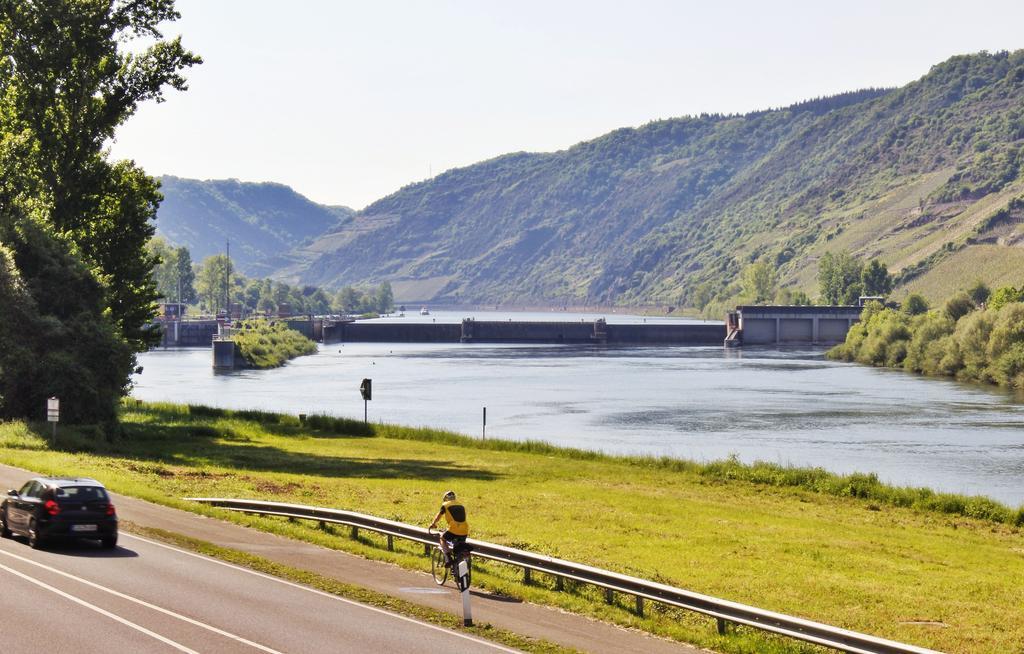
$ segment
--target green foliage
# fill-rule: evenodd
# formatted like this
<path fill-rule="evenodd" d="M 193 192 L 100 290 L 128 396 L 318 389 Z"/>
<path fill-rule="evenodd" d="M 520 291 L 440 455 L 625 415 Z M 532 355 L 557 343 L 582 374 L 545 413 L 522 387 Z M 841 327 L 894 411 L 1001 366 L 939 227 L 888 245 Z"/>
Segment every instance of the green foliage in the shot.
<path fill-rule="evenodd" d="M 800 290 L 795 290 L 791 288 L 781 288 L 776 294 L 774 301 L 776 304 L 783 305 L 808 306 L 812 304 L 811 300 L 807 294 Z"/>
<path fill-rule="evenodd" d="M 948 376 L 967 381 L 992 383 L 1017 389 L 1024 389 L 1024 303 L 1014 302 L 981 310 L 977 309 L 965 292 L 948 300 L 942 311 L 913 314 L 884 309 L 877 305 L 869 305 L 862 314 L 862 320 L 849 330 L 846 341 L 829 352 L 831 358 L 881 366 L 895 367 L 928 375 Z"/>
<path fill-rule="evenodd" d="M 150 328 L 157 292 L 151 275 L 155 260 L 145 247 L 153 233 L 152 219 L 160 199 L 157 183 L 131 162 L 109 162 L 106 147 L 118 128 L 145 100 L 161 101 L 164 88 L 186 89 L 181 72 L 200 60 L 182 48 L 179 39 L 163 40 L 158 24 L 178 18 L 172 0 L 20 2 L 0 1 L 0 244 L 4 282 L 0 298 L 0 390 L 0 416 L 38 417 L 48 395 L 61 397 L 62 421 L 112 423 L 119 396 L 127 391 L 136 353 L 159 341 L 159 331 Z"/>
<path fill-rule="evenodd" d="M 892 291 L 893 285 L 893 278 L 884 264 L 877 259 L 871 259 L 862 269 L 860 278 L 863 294 L 869 296 L 886 296 Z"/>
<path fill-rule="evenodd" d="M 231 338 L 236 344 L 242 357 L 250 366 L 260 369 L 279 367 L 292 358 L 315 353 L 317 349 L 316 343 L 295 330 L 290 329 L 284 322 L 260 320 L 248 320 L 240 323 L 232 332 Z"/>
<path fill-rule="evenodd" d="M 826 303 L 834 305 L 854 305 L 863 293 L 864 288 L 861 281 L 863 264 L 860 260 L 845 250 L 835 255 L 828 251 L 819 262 L 818 282 L 821 295 Z"/>
<path fill-rule="evenodd" d="M 962 317 L 973 311 L 976 307 L 974 302 L 967 293 L 962 292 L 955 295 L 948 300 L 943 307 L 943 311 L 954 323 Z"/>
<path fill-rule="evenodd" d="M 904 301 L 901 308 L 904 313 L 913 316 L 923 314 L 929 310 L 929 304 L 925 298 L 921 295 L 916 293 L 911 293 Z"/>
<path fill-rule="evenodd" d="M 773 266 L 764 260 L 760 260 L 746 266 L 743 270 L 741 276 L 741 282 L 744 296 L 754 303 L 763 303 L 773 299 L 777 291 L 777 274 Z"/>
<path fill-rule="evenodd" d="M 1024 301 L 1024 290 L 1011 286 L 1001 287 L 991 294 L 988 304 L 990 308 L 998 310 L 1004 306 L 1011 303 Z"/>
<path fill-rule="evenodd" d="M 174 248 L 169 246 L 165 240 L 159 237 L 154 237 L 149 243 L 147 248 L 151 256 L 158 261 L 154 267 L 152 276 L 158 292 L 162 298 L 169 302 L 179 302 L 187 304 L 195 303 L 198 299 L 194 285 L 195 281 L 195 273 L 193 269 L 189 250 L 185 247 Z"/>
<path fill-rule="evenodd" d="M 198 266 L 195 277 L 196 279 L 195 286 L 198 298 L 203 308 L 210 313 L 215 313 L 220 310 L 228 311 L 227 301 L 229 297 L 233 275 L 232 261 L 224 254 L 218 254 L 206 258 Z"/>
<path fill-rule="evenodd" d="M 981 280 L 976 280 L 966 291 L 967 295 L 976 306 L 984 305 L 989 299 L 991 295 L 991 291 L 987 285 Z"/>

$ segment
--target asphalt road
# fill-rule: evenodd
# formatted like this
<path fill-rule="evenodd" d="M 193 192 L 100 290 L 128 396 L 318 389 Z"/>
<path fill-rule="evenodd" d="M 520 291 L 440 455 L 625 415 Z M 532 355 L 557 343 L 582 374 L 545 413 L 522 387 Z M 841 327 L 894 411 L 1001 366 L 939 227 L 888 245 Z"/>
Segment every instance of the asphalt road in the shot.
<path fill-rule="evenodd" d="M 514 651 L 491 643 L 128 534 L 122 533 L 119 547 L 111 552 L 91 543 L 54 545 L 40 551 L 30 549 L 24 540 L 0 539 L 0 650 L 6 654 L 26 652 L 130 652 L 134 653 L 195 652 L 237 653 L 246 652 L 504 652 Z"/>

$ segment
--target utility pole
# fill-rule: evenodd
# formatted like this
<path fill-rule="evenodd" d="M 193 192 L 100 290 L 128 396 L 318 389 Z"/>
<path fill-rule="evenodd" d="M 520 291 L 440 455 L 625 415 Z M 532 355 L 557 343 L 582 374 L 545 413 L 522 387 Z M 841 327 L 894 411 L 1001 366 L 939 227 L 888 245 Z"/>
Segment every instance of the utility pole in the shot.
<path fill-rule="evenodd" d="M 225 281 L 224 279 L 225 316 L 226 320 L 230 320 L 230 296 L 229 292 L 231 260 L 230 259 L 230 241 L 227 239 L 226 244 Z"/>

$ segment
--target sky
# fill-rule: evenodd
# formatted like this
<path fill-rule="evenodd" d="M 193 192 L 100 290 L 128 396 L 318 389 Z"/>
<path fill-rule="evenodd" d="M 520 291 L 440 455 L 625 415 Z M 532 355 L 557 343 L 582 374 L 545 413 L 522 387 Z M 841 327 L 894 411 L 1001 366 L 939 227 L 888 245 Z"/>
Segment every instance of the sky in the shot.
<path fill-rule="evenodd" d="M 853 2 L 734 0 L 727 2 L 676 0 L 522 0 L 510 1 L 178 0 L 181 20 L 165 25 L 164 36 L 182 35 L 185 46 L 204 57 L 204 64 L 188 71 L 189 91 L 167 93 L 166 102 L 145 104 L 121 129 L 111 148 L 113 157 L 133 159 L 153 175 L 285 183 L 316 202 L 360 208 L 408 184 L 508 152 L 560 150 L 620 127 L 639 126 L 652 120 L 704 113 L 744 113 L 865 87 L 901 86 L 926 74 L 931 66 L 959 53 L 1024 49 L 1024 2 L 1004 0 L 860 0 Z"/>

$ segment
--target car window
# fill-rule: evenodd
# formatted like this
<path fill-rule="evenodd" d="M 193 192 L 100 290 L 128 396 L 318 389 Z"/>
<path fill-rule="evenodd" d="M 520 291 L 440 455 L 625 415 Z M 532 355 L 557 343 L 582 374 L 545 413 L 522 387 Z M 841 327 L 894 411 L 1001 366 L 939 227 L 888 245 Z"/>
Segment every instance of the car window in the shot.
<path fill-rule="evenodd" d="M 32 486 L 34 482 L 30 481 L 25 483 L 19 491 L 19 495 L 23 497 L 28 496 L 31 490 Z"/>
<path fill-rule="evenodd" d="M 70 486 L 68 487 L 57 487 L 54 492 L 57 501 L 85 502 L 98 501 L 106 501 L 108 498 L 104 489 L 96 486 Z"/>

